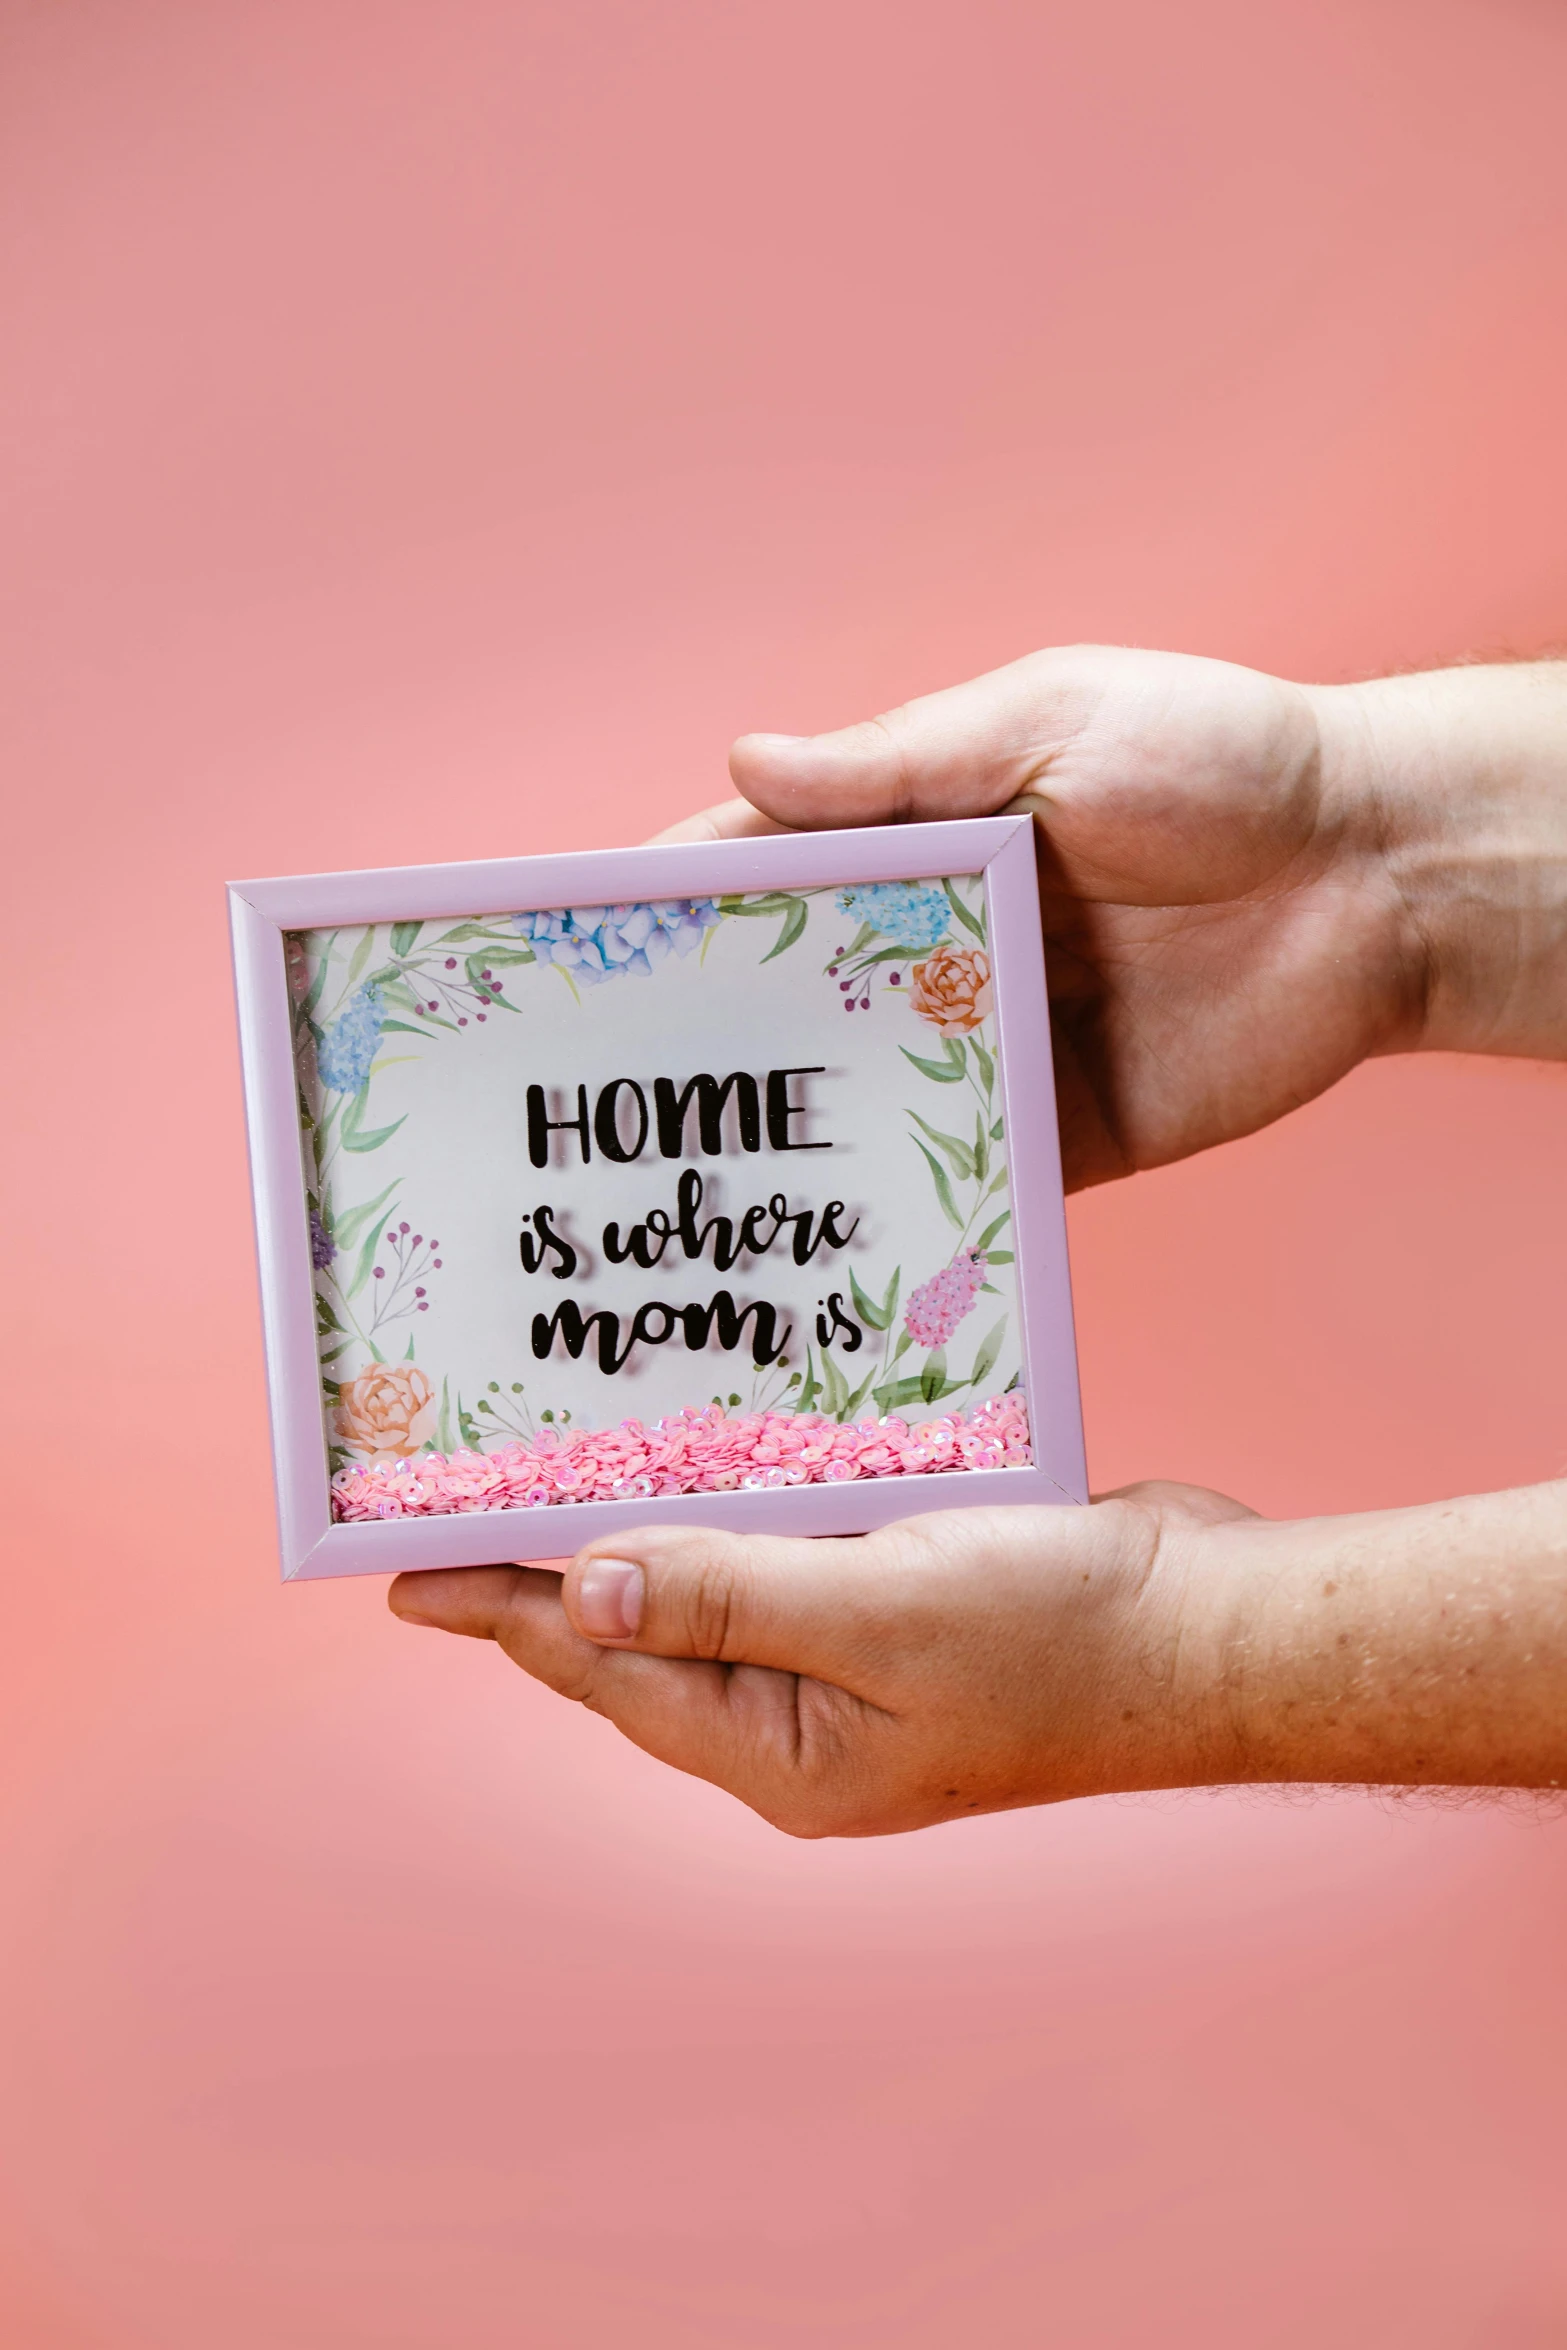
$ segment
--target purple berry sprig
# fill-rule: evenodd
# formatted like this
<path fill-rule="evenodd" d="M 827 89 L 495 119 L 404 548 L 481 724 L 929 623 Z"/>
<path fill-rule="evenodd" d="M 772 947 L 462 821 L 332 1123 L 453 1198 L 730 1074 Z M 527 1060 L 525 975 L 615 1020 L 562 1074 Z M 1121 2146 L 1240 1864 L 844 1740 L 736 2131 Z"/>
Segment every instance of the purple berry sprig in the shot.
<path fill-rule="evenodd" d="M 369 1327 L 372 1334 L 387 1324 L 429 1310 L 428 1275 L 443 1268 L 437 1240 L 413 1231 L 405 1220 L 385 1232 L 380 1254 L 390 1262 L 377 1262 L 372 1269 L 372 1279 L 381 1286 L 374 1293 L 375 1305 Z"/>

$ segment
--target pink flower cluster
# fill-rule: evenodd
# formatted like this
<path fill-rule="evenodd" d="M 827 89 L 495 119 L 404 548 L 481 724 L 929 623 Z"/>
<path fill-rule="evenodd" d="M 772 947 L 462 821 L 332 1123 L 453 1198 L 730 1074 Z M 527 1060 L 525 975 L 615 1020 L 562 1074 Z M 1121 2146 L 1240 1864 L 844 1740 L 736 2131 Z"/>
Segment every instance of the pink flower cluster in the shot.
<path fill-rule="evenodd" d="M 988 1271 L 987 1257 L 978 1249 L 961 1252 L 943 1269 L 909 1294 L 904 1316 L 905 1325 L 915 1342 L 928 1348 L 944 1345 L 970 1310 Z"/>
<path fill-rule="evenodd" d="M 731 1418 L 715 1407 L 687 1410 L 649 1426 L 630 1418 L 611 1430 L 562 1433 L 547 1428 L 534 1443 L 511 1442 L 491 1452 L 428 1453 L 390 1463 L 342 1468 L 332 1479 L 332 1507 L 338 1521 L 358 1521 L 787 1486 L 1023 1466 L 1032 1460 L 1026 1404 L 1021 1394 L 1010 1392 L 974 1407 L 915 1426 L 896 1416 L 844 1425 L 813 1415 L 760 1414 Z"/>

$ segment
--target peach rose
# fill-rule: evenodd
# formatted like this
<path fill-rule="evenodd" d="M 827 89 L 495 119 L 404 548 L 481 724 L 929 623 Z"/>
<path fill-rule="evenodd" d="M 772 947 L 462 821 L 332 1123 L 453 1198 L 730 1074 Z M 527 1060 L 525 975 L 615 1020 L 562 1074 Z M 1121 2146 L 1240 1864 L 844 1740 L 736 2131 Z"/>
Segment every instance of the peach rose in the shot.
<path fill-rule="evenodd" d="M 961 1035 L 976 1029 L 991 1010 L 991 971 L 987 955 L 981 951 L 943 944 L 926 960 L 913 966 L 908 1000 L 919 1016 L 937 1027 L 943 1034 Z"/>
<path fill-rule="evenodd" d="M 341 1387 L 332 1422 L 340 1442 L 353 1451 L 370 1455 L 373 1462 L 405 1458 L 416 1452 L 433 1432 L 437 1409 L 431 1382 L 421 1367 L 406 1362 L 374 1364 Z"/>

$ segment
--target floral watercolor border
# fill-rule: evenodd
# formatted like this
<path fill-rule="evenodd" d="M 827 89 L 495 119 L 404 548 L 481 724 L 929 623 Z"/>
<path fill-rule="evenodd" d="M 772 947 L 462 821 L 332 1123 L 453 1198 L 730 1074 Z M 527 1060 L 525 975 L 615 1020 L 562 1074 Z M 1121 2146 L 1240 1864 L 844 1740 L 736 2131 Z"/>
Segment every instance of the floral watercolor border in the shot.
<path fill-rule="evenodd" d="M 776 919 L 779 928 L 763 962 L 792 951 L 806 935 L 816 903 L 828 897 L 852 934 L 823 965 L 849 1015 L 895 996 L 937 1035 L 939 1051 L 899 1050 L 927 1085 L 956 1088 L 973 1135 L 908 1110 L 909 1132 L 956 1238 L 952 1256 L 903 1296 L 901 1263 L 878 1298 L 849 1275 L 855 1313 L 882 1342 L 878 1358 L 855 1386 L 826 1346 L 812 1348 L 781 1392 L 751 1394 L 750 1411 L 817 1417 L 845 1426 L 870 1402 L 885 1417 L 977 1388 L 991 1375 L 1007 1337 L 1005 1314 L 981 1339 L 966 1374 L 949 1368 L 947 1345 L 1012 1252 L 997 1245 L 1010 1217 L 993 1044 L 985 1032 L 992 994 L 982 877 L 971 874 L 955 880 L 901 881 L 501 915 L 446 924 L 412 921 L 363 927 L 345 963 L 338 962 L 339 931 L 289 933 L 285 939 L 307 1183 L 318 1334 L 333 1471 L 509 1445 L 547 1446 L 568 1430 L 569 1413 L 531 1412 L 523 1383 L 493 1381 L 470 1402 L 443 1380 L 440 1397 L 417 1359 L 416 1322 L 444 1265 L 440 1242 L 402 1217 L 399 1181 L 348 1207 L 336 1196 L 349 1161 L 381 1151 L 405 1120 L 376 1125 L 369 1102 L 374 1076 L 403 1056 L 385 1042 L 405 1036 L 428 1043 L 522 1008 L 506 992 L 528 966 L 552 969 L 572 992 L 654 972 L 672 956 L 705 955 L 715 929 L 731 919 Z M 372 1361 L 341 1382 L 333 1367 L 357 1345 Z M 711 1399 L 721 1412 L 743 1407 L 739 1393 Z"/>

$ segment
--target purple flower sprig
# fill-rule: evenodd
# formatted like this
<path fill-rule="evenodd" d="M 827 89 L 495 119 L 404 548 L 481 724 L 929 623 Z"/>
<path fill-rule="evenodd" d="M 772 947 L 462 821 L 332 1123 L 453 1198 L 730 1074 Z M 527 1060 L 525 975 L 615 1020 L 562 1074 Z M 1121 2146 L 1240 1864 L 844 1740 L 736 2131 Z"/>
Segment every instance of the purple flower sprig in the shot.
<path fill-rule="evenodd" d="M 911 959 L 897 951 L 882 950 L 856 959 L 850 950 L 840 947 L 835 950 L 834 960 L 825 967 L 827 975 L 837 980 L 846 1010 L 869 1009 L 873 982 L 879 967 L 891 960 L 903 962 Z M 887 975 L 890 987 L 902 987 L 902 971 L 893 968 Z M 839 975 L 845 969 L 850 975 L 846 978 Z"/>
<path fill-rule="evenodd" d="M 484 1025 L 492 1005 L 505 1007 L 504 980 L 487 964 L 480 964 L 477 957 L 446 956 L 433 965 L 426 963 L 406 968 L 404 976 L 415 992 L 417 1009 L 421 1015 L 443 1016 L 459 1028 L 468 1027 L 471 1018 Z"/>
<path fill-rule="evenodd" d="M 439 1241 L 411 1230 L 408 1221 L 387 1228 L 379 1254 L 390 1261 L 374 1263 L 371 1279 L 380 1286 L 374 1292 L 374 1310 L 368 1327 L 372 1334 L 391 1322 L 428 1310 L 428 1274 L 442 1269 Z"/>

